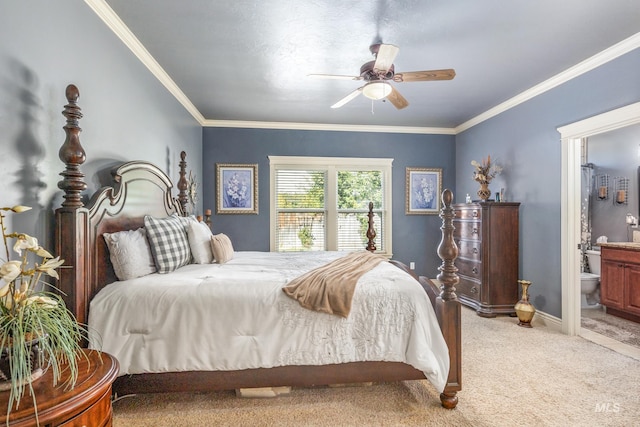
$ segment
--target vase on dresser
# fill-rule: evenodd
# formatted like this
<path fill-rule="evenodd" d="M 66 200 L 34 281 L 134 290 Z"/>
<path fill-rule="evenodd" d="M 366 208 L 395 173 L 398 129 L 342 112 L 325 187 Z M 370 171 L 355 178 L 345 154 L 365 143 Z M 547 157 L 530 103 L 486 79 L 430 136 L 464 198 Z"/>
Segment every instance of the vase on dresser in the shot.
<path fill-rule="evenodd" d="M 481 201 L 487 201 L 491 195 L 491 191 L 489 188 L 489 182 L 480 182 L 480 187 L 477 192 L 477 194 Z"/>
<path fill-rule="evenodd" d="M 531 322 L 533 318 L 536 311 L 535 307 L 529 302 L 529 298 L 528 289 L 532 282 L 525 280 L 518 280 L 518 282 L 521 286 L 522 290 L 522 295 L 521 299 L 517 302 L 514 308 L 519 321 L 518 325 L 523 327 L 527 327 L 531 328 Z"/>

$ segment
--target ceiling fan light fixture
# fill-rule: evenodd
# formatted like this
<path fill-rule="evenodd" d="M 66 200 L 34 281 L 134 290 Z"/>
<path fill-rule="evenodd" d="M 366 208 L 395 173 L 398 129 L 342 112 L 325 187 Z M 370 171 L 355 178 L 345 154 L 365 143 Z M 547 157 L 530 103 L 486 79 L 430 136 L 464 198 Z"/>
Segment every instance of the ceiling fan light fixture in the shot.
<path fill-rule="evenodd" d="M 388 82 L 382 81 L 376 81 L 367 83 L 364 87 L 362 91 L 363 95 L 370 99 L 374 100 L 378 100 L 386 98 L 392 91 L 392 86 Z"/>

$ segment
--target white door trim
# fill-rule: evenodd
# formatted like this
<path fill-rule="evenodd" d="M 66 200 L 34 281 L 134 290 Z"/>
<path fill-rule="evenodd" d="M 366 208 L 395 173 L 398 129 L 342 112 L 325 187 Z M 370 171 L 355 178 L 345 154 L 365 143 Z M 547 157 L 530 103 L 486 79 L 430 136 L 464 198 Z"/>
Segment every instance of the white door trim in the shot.
<path fill-rule="evenodd" d="M 580 181 L 581 143 L 582 139 L 609 131 L 640 123 L 640 102 L 604 113 L 558 128 L 561 135 L 562 153 L 561 188 L 561 255 L 562 283 L 561 287 L 562 297 L 562 332 L 569 335 L 580 335 L 580 251 L 577 246 L 580 242 Z"/>

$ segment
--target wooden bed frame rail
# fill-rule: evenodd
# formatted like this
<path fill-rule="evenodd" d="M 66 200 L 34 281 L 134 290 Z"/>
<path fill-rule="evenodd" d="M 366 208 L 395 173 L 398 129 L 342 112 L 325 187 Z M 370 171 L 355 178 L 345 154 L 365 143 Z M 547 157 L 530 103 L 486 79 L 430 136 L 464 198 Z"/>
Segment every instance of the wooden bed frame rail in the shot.
<path fill-rule="evenodd" d="M 80 166 L 87 160 L 80 140 L 79 119 L 83 117 L 77 102 L 80 93 L 75 85 L 69 85 L 66 89 L 67 103 L 62 114 L 66 117 L 65 140 L 59 151 L 59 157 L 65 165 L 58 187 L 64 191 L 62 206 L 55 211 L 55 250 L 66 263 L 59 271 L 58 286 L 68 307 L 80 323 L 87 324 L 89 303 L 101 288 L 116 280 L 102 233 L 134 229 L 143 226 L 144 215 L 167 216 L 174 213 L 185 214 L 187 201 L 186 152 L 181 153 L 177 198 L 172 195 L 173 186 L 166 174 L 152 164 L 145 162 L 131 162 L 123 164 L 113 172 L 114 184 L 98 190 L 85 207 L 80 194 L 87 188 Z M 407 364 L 395 362 L 356 362 L 352 363 L 318 366 L 287 366 L 265 369 L 252 369 L 237 371 L 201 371 L 140 374 L 118 377 L 113 387 L 114 393 L 121 394 L 167 391 L 200 391 L 275 386 L 310 386 L 337 383 L 375 382 L 425 379 L 423 373 Z M 426 291 L 434 307 L 436 315 L 449 350 L 451 364 L 447 384 L 440 397 L 444 408 L 454 408 L 458 402 L 457 393 L 461 388 L 461 307 L 454 290 L 458 280 L 454 263 L 458 250 L 453 238 L 453 193 L 446 189 L 442 195 L 443 207 L 440 211 L 442 236 L 437 252 L 443 261 L 436 279 L 418 277 L 401 262 L 390 261 L 415 277 Z M 367 250 L 375 251 L 372 204 L 370 204 Z"/>

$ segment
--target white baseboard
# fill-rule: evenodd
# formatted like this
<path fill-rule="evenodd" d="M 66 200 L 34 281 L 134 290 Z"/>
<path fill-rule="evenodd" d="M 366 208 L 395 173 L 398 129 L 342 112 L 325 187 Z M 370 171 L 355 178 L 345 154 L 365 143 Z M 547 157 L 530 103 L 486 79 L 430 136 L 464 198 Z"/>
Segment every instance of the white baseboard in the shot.
<path fill-rule="evenodd" d="M 536 311 L 536 312 L 532 321 L 532 326 L 538 325 L 545 326 L 552 330 L 556 332 L 562 332 L 562 320 L 559 318 L 544 312 L 540 311 Z"/>

